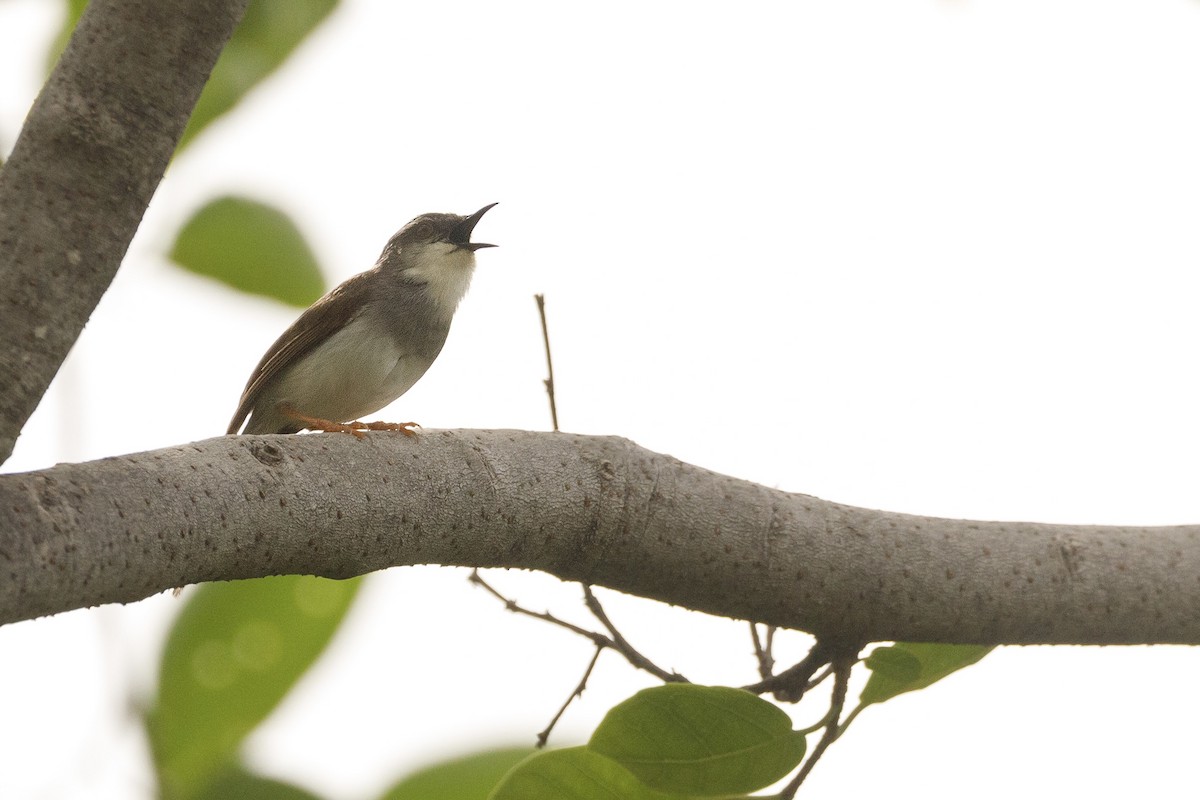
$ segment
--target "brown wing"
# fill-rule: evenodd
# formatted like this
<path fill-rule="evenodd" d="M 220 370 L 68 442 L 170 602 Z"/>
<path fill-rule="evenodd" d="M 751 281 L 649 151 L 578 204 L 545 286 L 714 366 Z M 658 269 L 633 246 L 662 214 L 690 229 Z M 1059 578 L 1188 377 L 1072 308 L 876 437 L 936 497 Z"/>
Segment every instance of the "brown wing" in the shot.
<path fill-rule="evenodd" d="M 284 332 L 268 350 L 255 368 L 243 392 L 237 409 L 228 427 L 227 434 L 237 433 L 256 404 L 262 391 L 284 370 L 310 351 L 335 331 L 346 324 L 363 306 L 369 295 L 370 279 L 378 270 L 372 269 L 352 277 L 315 302 Z"/>

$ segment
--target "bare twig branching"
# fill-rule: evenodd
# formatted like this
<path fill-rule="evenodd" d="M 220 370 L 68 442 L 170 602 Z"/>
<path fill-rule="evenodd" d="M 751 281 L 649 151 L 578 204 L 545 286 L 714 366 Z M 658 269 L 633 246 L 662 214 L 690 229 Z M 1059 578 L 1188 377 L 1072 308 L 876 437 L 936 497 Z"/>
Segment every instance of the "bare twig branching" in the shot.
<path fill-rule="evenodd" d="M 610 620 L 589 586 L 584 583 L 583 588 L 586 606 L 608 631 L 614 643 L 614 647 L 634 666 L 649 672 L 665 682 L 688 682 L 685 677 L 673 671 L 669 672 L 659 667 L 637 651 L 620 633 Z"/>
<path fill-rule="evenodd" d="M 804 694 L 832 673 L 834 677 L 829 710 L 822 719 L 803 733 L 824 729 L 820 739 L 810 752 L 793 779 L 778 796 L 779 800 L 792 800 L 803 782 L 830 745 L 839 738 L 845 727 L 841 720 L 845 705 L 851 671 L 863 646 L 826 642 L 818 639 L 804 659 L 776 676 L 772 674 L 774 663 L 772 651 L 775 628 L 767 625 L 762 635 L 752 623 L 751 634 L 760 671 L 765 677 L 758 683 L 742 688 L 761 694 L 771 691 L 780 702 L 798 702 Z M 544 748 L 552 731 L 575 699 L 581 697 L 602 652 L 606 649 L 616 650 L 634 667 L 649 672 L 665 682 L 688 682 L 682 675 L 662 669 L 636 650 L 619 631 L 608 616 L 590 586 L 582 583 L 585 605 L 607 631 L 607 635 L 571 624 L 546 612 L 533 612 L 501 594 L 473 570 L 469 580 L 503 602 L 509 611 L 532 617 L 567 629 L 590 640 L 596 649 L 576 687 L 563 703 L 543 731 L 537 734 L 537 748 Z"/>
<path fill-rule="evenodd" d="M 545 296 L 539 293 L 534 295 L 538 308 L 543 335 L 548 372 L 548 376 L 544 383 L 549 399 L 553 430 L 555 432 L 559 431 L 551 351 L 545 309 Z"/>
<path fill-rule="evenodd" d="M 507 598 L 484 580 L 477 570 L 473 570 L 468 578 L 470 582 L 481 587 L 504 604 L 506 609 L 514 613 L 527 616 L 562 627 L 588 639 L 598 647 L 610 647 L 617 650 L 615 643 L 602 634 L 582 628 L 559 618 L 547 612 L 535 612 L 520 606 L 513 600 Z"/>
<path fill-rule="evenodd" d="M 553 729 L 574 699 L 581 697 L 586 688 L 590 676 L 599 658 L 605 647 L 598 644 L 594 653 L 579 683 L 563 704 L 544 730 L 537 735 L 537 747 L 541 750 L 546 744 L 549 736 Z"/>
<path fill-rule="evenodd" d="M 596 631 L 591 631 L 563 620 L 547 612 L 535 612 L 521 606 L 515 601 L 506 597 L 484 580 L 477 570 L 473 570 L 468 579 L 502 602 L 509 611 L 534 618 L 566 629 L 591 641 L 597 648 L 614 650 L 636 668 L 649 672 L 665 682 L 688 682 L 684 676 L 662 669 L 640 653 L 622 637 L 611 624 L 588 588 L 585 586 L 585 597 L 591 597 L 588 607 L 606 627 L 610 631 L 611 637 Z"/>

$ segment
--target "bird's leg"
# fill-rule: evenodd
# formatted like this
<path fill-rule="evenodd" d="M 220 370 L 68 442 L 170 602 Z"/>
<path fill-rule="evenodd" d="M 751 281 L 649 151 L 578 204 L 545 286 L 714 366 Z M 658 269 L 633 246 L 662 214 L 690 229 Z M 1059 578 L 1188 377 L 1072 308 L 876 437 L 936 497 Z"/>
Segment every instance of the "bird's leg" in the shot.
<path fill-rule="evenodd" d="M 279 411 L 289 418 L 301 423 L 304 428 L 326 432 L 331 432 L 349 433 L 360 439 L 366 435 L 352 425 L 310 416 L 300 412 L 288 404 L 283 404 L 279 406 Z"/>
<path fill-rule="evenodd" d="M 283 404 L 278 408 L 284 415 L 303 424 L 306 429 L 330 432 L 349 433 L 360 439 L 364 437 L 366 430 L 377 431 L 398 431 L 408 436 L 415 436 L 415 432 L 411 428 L 418 425 L 414 422 L 397 423 L 352 421 L 348 423 L 342 423 L 311 416 L 301 413 L 289 404 Z"/>
<path fill-rule="evenodd" d="M 415 422 L 408 422 L 396 423 L 377 421 L 368 422 L 354 421 L 348 425 L 360 430 L 383 431 L 398 431 L 408 436 L 414 436 L 416 435 L 412 428 L 421 426 Z"/>

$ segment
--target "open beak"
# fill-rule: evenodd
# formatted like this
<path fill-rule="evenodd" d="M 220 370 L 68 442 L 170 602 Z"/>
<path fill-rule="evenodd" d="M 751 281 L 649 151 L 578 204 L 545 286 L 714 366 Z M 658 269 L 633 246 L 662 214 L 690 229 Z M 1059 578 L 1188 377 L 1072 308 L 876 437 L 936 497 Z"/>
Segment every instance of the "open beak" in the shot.
<path fill-rule="evenodd" d="M 471 242 L 470 238 L 474 228 L 485 213 L 498 203 L 492 203 L 487 205 L 465 218 L 451 229 L 448 240 L 459 247 L 473 251 L 484 248 L 497 246 L 493 244 Z"/>

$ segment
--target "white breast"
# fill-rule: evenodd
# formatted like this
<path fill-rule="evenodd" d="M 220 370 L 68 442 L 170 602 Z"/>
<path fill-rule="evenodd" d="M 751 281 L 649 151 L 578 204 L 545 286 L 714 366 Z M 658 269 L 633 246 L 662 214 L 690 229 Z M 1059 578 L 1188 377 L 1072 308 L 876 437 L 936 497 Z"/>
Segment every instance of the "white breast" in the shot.
<path fill-rule="evenodd" d="M 384 331 L 373 331 L 374 326 L 366 325 L 360 316 L 299 361 L 280 381 L 274 394 L 277 401 L 289 403 L 306 415 L 339 422 L 358 419 L 378 411 L 406 392 L 429 368 L 432 360 L 400 352 L 393 338 Z"/>

